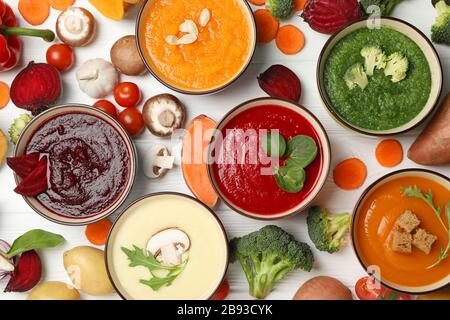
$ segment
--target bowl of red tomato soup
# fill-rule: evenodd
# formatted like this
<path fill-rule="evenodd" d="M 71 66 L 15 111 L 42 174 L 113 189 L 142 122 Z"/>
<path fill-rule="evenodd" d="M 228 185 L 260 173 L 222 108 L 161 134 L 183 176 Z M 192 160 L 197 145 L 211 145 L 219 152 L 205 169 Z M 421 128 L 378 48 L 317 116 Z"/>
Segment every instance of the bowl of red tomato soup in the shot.
<path fill-rule="evenodd" d="M 220 121 L 209 146 L 208 159 L 208 171 L 211 182 L 219 196 L 231 209 L 245 216 L 262 220 L 271 220 L 284 218 L 303 211 L 316 197 L 325 183 L 330 167 L 330 143 L 324 128 L 316 117 L 304 107 L 286 100 L 271 98 L 257 98 L 243 103 L 232 110 Z"/>

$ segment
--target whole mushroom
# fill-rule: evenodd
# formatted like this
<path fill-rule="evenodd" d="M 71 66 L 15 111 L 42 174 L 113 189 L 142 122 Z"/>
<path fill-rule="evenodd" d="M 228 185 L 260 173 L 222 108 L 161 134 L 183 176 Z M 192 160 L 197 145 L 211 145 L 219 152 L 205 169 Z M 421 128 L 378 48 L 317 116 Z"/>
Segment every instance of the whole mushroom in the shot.
<path fill-rule="evenodd" d="M 182 128 L 186 117 L 185 107 L 178 98 L 170 94 L 160 94 L 148 99 L 145 103 L 143 110 L 143 116 L 147 129 L 153 134 L 160 137 L 168 137 L 172 135 L 176 129 Z"/>
<path fill-rule="evenodd" d="M 84 46 L 90 43 L 94 37 L 96 29 L 96 24 L 94 16 L 86 9 L 78 7 L 69 7 L 69 8 L 61 12 L 56 23 L 56 31 L 58 38 L 69 46 L 76 47 Z"/>

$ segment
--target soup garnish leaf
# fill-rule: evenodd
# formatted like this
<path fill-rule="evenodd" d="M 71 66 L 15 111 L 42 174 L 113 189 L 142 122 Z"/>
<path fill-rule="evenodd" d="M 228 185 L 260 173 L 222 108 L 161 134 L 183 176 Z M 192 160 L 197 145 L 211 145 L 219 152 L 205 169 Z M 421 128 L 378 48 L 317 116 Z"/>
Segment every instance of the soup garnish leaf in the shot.
<path fill-rule="evenodd" d="M 449 256 L 450 246 L 450 228 L 448 230 L 448 239 L 446 248 L 441 247 L 439 251 L 439 255 L 438 259 L 434 264 L 430 265 L 427 269 L 430 269 L 438 265 L 445 259 Z M 448 202 L 447 202 L 445 210 L 446 215 L 447 223 L 449 226 L 450 227 L 450 201 Z"/>
<path fill-rule="evenodd" d="M 157 261 L 155 257 L 151 254 L 146 254 L 144 250 L 140 248 L 133 244 L 133 250 L 123 247 L 121 248 L 128 258 L 130 262 L 129 266 L 131 267 L 142 266 L 146 268 L 150 271 L 152 277 L 148 280 L 140 279 L 140 283 L 144 284 L 150 287 L 155 291 L 159 290 L 162 286 L 170 286 L 177 277 L 184 269 L 187 263 L 188 259 L 187 257 L 180 265 L 174 266 L 166 266 Z M 159 275 L 160 272 L 164 275 Z"/>
<path fill-rule="evenodd" d="M 268 156 L 271 157 L 281 157 L 285 154 L 286 150 L 286 142 L 283 136 L 277 132 L 269 132 L 262 137 L 262 145 L 263 149 Z"/>
<path fill-rule="evenodd" d="M 285 191 L 291 193 L 296 193 L 302 190 L 306 176 L 304 169 L 300 166 L 293 164 L 289 164 L 279 168 L 275 175 L 275 179 L 278 185 Z"/>

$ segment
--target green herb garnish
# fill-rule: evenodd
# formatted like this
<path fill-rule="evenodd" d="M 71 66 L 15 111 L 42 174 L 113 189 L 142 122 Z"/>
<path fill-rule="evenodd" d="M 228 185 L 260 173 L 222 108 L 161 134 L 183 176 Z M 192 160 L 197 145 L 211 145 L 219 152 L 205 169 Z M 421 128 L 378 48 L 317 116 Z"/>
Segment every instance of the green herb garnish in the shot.
<path fill-rule="evenodd" d="M 277 132 L 274 132 L 276 131 L 265 134 L 262 138 L 262 146 L 266 154 L 270 157 L 283 157 L 286 151 L 286 144 L 285 140 L 283 136 Z"/>
<path fill-rule="evenodd" d="M 6 254 L 6 258 L 11 258 L 17 255 L 26 251 L 41 249 L 46 248 L 55 247 L 60 244 L 66 240 L 61 235 L 52 233 L 44 230 L 39 229 L 35 229 L 27 232 L 21 236 L 16 239 L 13 243 L 10 249 Z"/>
<path fill-rule="evenodd" d="M 286 156 L 288 157 L 285 161 L 285 166 L 279 167 L 275 175 L 275 179 L 279 187 L 285 191 L 291 193 L 296 193 L 302 190 L 306 176 L 304 168 L 310 164 L 314 160 L 317 155 L 318 149 L 316 143 L 311 137 L 303 135 L 298 135 L 289 140 L 287 144 Z"/>
<path fill-rule="evenodd" d="M 449 256 L 450 246 L 450 229 L 448 229 L 448 239 L 446 248 L 440 247 L 438 259 L 435 263 L 427 267 L 427 269 L 430 269 L 437 266 L 438 265 Z M 447 202 L 445 210 L 447 222 L 450 227 L 450 201 L 448 202 Z"/>
<path fill-rule="evenodd" d="M 140 248 L 133 244 L 133 250 L 123 247 L 121 249 L 127 256 L 130 262 L 129 266 L 132 267 L 141 266 L 147 268 L 152 276 L 149 280 L 141 279 L 140 282 L 150 287 L 155 291 L 159 290 L 162 286 L 170 286 L 177 277 L 184 269 L 187 263 L 188 259 L 186 258 L 180 265 L 176 266 L 165 266 L 155 259 L 155 257 L 151 254 L 146 254 L 144 250 Z M 156 273 L 166 273 L 162 276 L 160 276 Z"/>

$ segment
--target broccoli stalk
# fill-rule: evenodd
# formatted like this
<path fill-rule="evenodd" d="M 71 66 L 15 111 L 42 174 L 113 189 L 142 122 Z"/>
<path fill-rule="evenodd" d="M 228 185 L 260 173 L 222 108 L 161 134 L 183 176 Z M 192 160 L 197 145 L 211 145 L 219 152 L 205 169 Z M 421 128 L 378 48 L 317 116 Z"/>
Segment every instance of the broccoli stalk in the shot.
<path fill-rule="evenodd" d="M 279 19 L 283 19 L 289 17 L 293 11 L 294 7 L 294 0 L 267 0 L 266 2 L 266 6 L 267 8 L 270 12 L 272 16 Z"/>
<path fill-rule="evenodd" d="M 21 114 L 20 116 L 15 119 L 9 129 L 9 133 L 12 144 L 16 144 L 19 137 L 21 133 L 27 124 L 31 121 L 32 117 L 28 114 Z"/>
<path fill-rule="evenodd" d="M 307 244 L 296 241 L 293 236 L 276 226 L 270 225 L 243 237 L 232 239 L 230 243 L 230 259 L 232 263 L 239 261 L 246 276 L 249 286 L 249 294 L 255 298 L 262 299 L 266 297 L 272 290 L 278 281 L 282 279 L 290 272 L 299 268 L 307 271 L 311 270 L 314 259 L 311 250 Z"/>
<path fill-rule="evenodd" d="M 386 76 L 392 76 L 391 81 L 395 83 L 396 83 L 406 78 L 407 72 L 409 68 L 409 63 L 407 58 L 400 53 L 399 52 L 395 52 L 388 57 L 386 65 L 384 72 Z"/>
<path fill-rule="evenodd" d="M 433 42 L 437 43 L 450 44 L 450 6 L 448 6 L 444 0 L 441 0 L 435 5 L 438 15 L 432 28 L 431 32 L 431 38 Z"/>
<path fill-rule="evenodd" d="M 361 56 L 365 58 L 365 67 L 366 73 L 368 76 L 372 76 L 375 68 L 377 69 L 381 69 L 385 68 L 386 64 L 386 56 L 384 52 L 378 47 L 370 46 L 366 47 L 365 47 L 360 51 Z"/>
<path fill-rule="evenodd" d="M 309 211 L 307 219 L 308 233 L 312 241 L 318 250 L 333 253 L 339 251 L 345 242 L 344 236 L 349 228 L 351 220 L 351 214 L 346 213 L 331 215 L 324 209 L 314 205 Z"/>
<path fill-rule="evenodd" d="M 365 89 L 368 84 L 368 81 L 367 74 L 365 73 L 363 65 L 361 63 L 357 63 L 353 65 L 345 72 L 344 79 L 349 89 L 352 90 L 358 86 L 363 90 Z"/>

